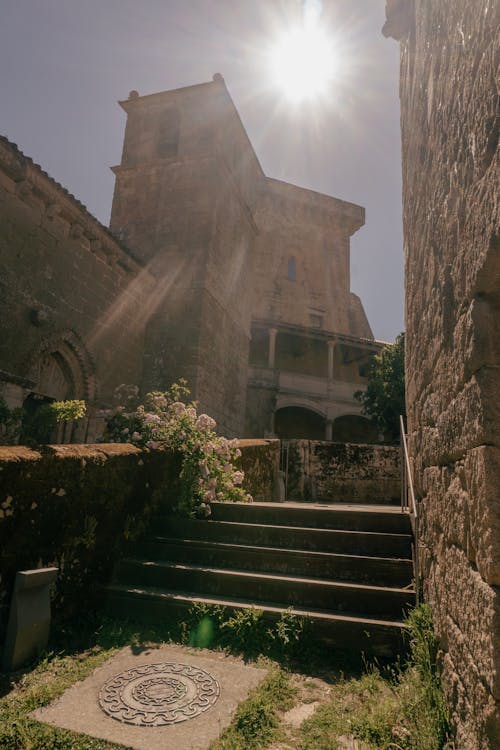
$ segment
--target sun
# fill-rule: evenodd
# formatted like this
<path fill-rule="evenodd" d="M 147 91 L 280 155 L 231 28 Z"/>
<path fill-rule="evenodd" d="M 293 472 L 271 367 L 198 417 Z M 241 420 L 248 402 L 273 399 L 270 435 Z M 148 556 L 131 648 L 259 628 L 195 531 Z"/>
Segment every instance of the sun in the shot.
<path fill-rule="evenodd" d="M 302 23 L 283 32 L 278 38 L 271 50 L 269 57 L 270 67 L 274 85 L 282 91 L 288 99 L 294 102 L 316 99 L 327 92 L 336 71 L 337 64 L 333 40 L 325 32 L 318 23 Z"/>

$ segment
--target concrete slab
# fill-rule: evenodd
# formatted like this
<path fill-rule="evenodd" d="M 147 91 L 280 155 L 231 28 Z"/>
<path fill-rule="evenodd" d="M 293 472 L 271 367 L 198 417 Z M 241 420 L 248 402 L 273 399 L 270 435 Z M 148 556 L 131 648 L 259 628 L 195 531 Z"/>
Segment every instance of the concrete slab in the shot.
<path fill-rule="evenodd" d="M 230 722 L 239 703 L 246 699 L 250 691 L 259 685 L 266 675 L 266 670 L 247 665 L 240 659 L 217 652 L 174 645 L 155 648 L 125 648 L 92 673 L 89 677 L 68 689 L 59 699 L 48 706 L 33 712 L 31 717 L 46 723 L 138 750 L 205 750 Z"/>

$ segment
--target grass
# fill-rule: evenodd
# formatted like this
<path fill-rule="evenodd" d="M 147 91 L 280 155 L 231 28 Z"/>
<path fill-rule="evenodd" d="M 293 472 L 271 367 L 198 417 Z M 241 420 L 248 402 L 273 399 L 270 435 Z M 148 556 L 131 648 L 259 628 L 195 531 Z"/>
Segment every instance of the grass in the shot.
<path fill-rule="evenodd" d="M 448 734 L 448 720 L 437 667 L 437 643 L 433 633 L 429 609 L 424 606 L 413 611 L 407 625 L 410 655 L 404 666 L 390 669 L 367 664 L 361 672 L 334 653 L 315 648 L 302 622 L 288 615 L 271 627 L 255 609 L 239 614 L 195 608 L 184 623 L 165 622 L 161 627 L 149 628 L 108 620 L 90 621 L 76 630 L 60 629 L 52 643 L 52 650 L 26 671 L 1 678 L 0 687 L 0 750 L 115 750 L 118 746 L 42 724 L 30 718 L 30 712 L 53 701 L 75 682 L 83 679 L 126 644 L 134 650 L 171 641 L 198 646 L 218 646 L 253 659 L 261 652 L 274 653 L 274 659 L 266 659 L 268 673 L 262 683 L 238 708 L 231 724 L 209 750 L 264 750 L 279 742 L 279 747 L 294 750 L 343 750 L 342 737 L 356 738 L 360 750 L 444 750 Z M 283 715 L 290 707 L 314 703 L 316 711 L 298 727 L 287 725 Z"/>
<path fill-rule="evenodd" d="M 339 750 L 343 747 L 338 739 L 349 735 L 360 742 L 360 750 L 443 750 L 447 745 L 449 730 L 449 721 L 441 686 L 437 661 L 438 645 L 432 627 L 432 622 L 429 608 L 425 605 L 413 610 L 407 622 L 407 629 L 410 651 L 408 660 L 403 667 L 381 670 L 372 665 L 359 678 L 341 679 L 332 687 L 329 699 L 301 726 L 296 745 L 297 750 Z"/>
<path fill-rule="evenodd" d="M 293 706 L 297 691 L 288 674 L 278 668 L 274 667 L 263 682 L 237 710 L 232 723 L 223 733 L 220 739 L 211 744 L 210 750 L 263 750 L 282 736 L 280 714 Z"/>

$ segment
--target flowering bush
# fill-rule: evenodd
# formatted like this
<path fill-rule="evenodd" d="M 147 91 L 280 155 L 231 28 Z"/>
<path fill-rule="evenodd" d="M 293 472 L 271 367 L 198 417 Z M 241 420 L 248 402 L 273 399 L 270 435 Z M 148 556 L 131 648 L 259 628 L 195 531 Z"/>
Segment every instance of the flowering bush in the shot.
<path fill-rule="evenodd" d="M 147 393 L 144 404 L 133 406 L 134 394 L 125 386 L 120 386 L 119 398 L 127 392 L 128 407 L 119 405 L 108 418 L 104 439 L 115 442 L 132 443 L 140 447 L 155 449 L 161 447 L 166 447 L 181 453 L 181 488 L 177 511 L 191 516 L 208 517 L 211 511 L 210 502 L 214 500 L 229 502 L 242 501 L 250 502 L 253 498 L 241 487 L 244 477 L 244 472 L 234 469 L 234 462 L 241 454 L 235 441 L 219 436 L 215 433 L 216 423 L 207 413 L 198 415 L 196 403 L 185 403 L 184 399 L 190 394 L 185 382 L 181 380 L 167 391 Z"/>

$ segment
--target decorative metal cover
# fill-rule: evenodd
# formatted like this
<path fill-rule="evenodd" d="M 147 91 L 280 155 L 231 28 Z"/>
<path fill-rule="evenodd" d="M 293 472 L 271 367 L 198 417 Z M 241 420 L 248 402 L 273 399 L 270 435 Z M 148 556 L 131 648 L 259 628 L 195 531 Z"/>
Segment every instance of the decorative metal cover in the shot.
<path fill-rule="evenodd" d="M 216 702 L 220 694 L 219 684 L 209 673 L 200 668 L 188 665 L 173 663 L 160 663 L 141 666 L 130 669 L 108 679 L 101 689 L 99 695 L 99 704 L 103 711 L 111 717 L 122 722 L 139 726 L 150 726 L 155 727 L 178 723 L 195 717 L 207 710 Z"/>

